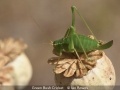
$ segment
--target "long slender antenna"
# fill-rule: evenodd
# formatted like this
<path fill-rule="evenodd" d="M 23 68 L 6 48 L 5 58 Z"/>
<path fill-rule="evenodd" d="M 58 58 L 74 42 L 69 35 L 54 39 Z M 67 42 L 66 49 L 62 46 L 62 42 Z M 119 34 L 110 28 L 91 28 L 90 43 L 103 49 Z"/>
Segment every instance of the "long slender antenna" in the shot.
<path fill-rule="evenodd" d="M 51 43 L 42 43 L 40 44 L 34 45 L 34 46 L 46 44 L 50 44 L 51 46 Z"/>
<path fill-rule="evenodd" d="M 90 28 L 83 17 L 80 13 L 75 6 L 72 6 L 72 8 L 74 8 L 83 21 L 86 26 L 90 32 L 94 37 L 96 41 L 98 41 Z"/>
<path fill-rule="evenodd" d="M 53 43 L 53 41 L 49 39 L 48 35 L 45 33 L 46 32 L 42 30 L 40 26 L 33 17 L 31 13 L 30 14 L 30 9 L 28 4 L 27 4 L 29 11 L 30 16 L 35 23 L 37 24 L 40 29 L 44 34 L 51 43 Z"/>

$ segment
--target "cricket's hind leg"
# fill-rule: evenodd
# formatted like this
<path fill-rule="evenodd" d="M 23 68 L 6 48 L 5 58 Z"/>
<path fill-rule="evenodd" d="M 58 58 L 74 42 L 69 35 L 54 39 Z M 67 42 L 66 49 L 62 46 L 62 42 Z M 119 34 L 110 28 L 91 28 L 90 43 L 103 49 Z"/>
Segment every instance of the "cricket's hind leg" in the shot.
<path fill-rule="evenodd" d="M 79 56 L 78 52 L 77 52 L 75 48 L 74 50 L 80 62 L 86 71 L 87 71 L 87 69 L 83 63 L 80 57 Z"/>

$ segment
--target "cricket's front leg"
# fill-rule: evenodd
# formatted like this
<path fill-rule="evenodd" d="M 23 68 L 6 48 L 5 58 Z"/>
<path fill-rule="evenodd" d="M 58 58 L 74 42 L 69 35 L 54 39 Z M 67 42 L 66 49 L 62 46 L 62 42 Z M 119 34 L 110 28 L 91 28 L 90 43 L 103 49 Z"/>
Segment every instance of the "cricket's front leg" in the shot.
<path fill-rule="evenodd" d="M 72 35 L 69 37 L 70 41 L 69 39 L 70 42 L 68 44 L 68 52 L 74 52 L 75 48 L 74 47 L 73 36 Z"/>

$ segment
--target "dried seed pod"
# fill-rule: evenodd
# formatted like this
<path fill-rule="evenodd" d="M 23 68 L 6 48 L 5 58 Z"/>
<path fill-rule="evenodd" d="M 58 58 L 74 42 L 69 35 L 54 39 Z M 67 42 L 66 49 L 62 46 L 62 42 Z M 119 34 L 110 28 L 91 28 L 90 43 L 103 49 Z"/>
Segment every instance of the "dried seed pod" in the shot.
<path fill-rule="evenodd" d="M 112 90 L 112 89 L 115 84 L 115 80 L 116 80 L 114 68 L 110 60 L 105 54 L 104 52 L 100 51 L 96 50 L 98 51 L 95 51 L 88 53 L 88 56 L 92 58 L 94 60 L 86 60 L 84 55 L 81 55 L 80 57 L 82 61 L 82 63 L 77 59 L 71 59 L 72 60 L 78 61 L 77 62 L 73 63 L 77 65 L 74 65 L 74 69 L 72 66 L 73 64 L 69 65 L 68 69 L 67 69 L 60 73 L 59 74 L 55 73 L 55 81 L 56 85 L 66 85 L 77 86 L 75 85 L 84 86 L 88 86 L 89 89 L 87 90 Z M 67 61 L 68 59 L 66 58 L 65 60 Z M 49 59 L 49 62 L 52 62 L 52 60 L 50 61 Z M 59 64 L 54 64 L 57 66 Z M 72 67 L 72 68 L 71 70 L 70 67 Z M 82 64 L 83 62 L 84 66 Z M 64 59 L 59 59 L 62 60 Z M 85 66 L 86 68 L 83 67 Z M 69 62 L 70 60 L 69 58 Z M 59 63 L 59 61 L 57 62 Z M 67 75 L 66 73 L 67 71 Z"/>
<path fill-rule="evenodd" d="M 19 86 L 21 87 L 17 87 L 20 89 L 27 85 L 29 82 L 32 76 L 32 67 L 29 60 L 23 51 L 27 48 L 27 45 L 23 43 L 21 39 L 15 41 L 13 38 L 7 38 L 9 39 L 1 40 L 0 41 L 0 82 L 1 88 L 0 90 L 14 90 L 14 87 L 4 87 L 7 86 Z"/>
<path fill-rule="evenodd" d="M 70 76 L 78 77 L 82 77 L 87 74 L 87 72 L 93 68 L 93 66 L 94 68 L 96 64 L 96 60 L 102 57 L 103 53 L 102 55 L 102 52 L 97 50 L 98 51 L 89 52 L 88 55 L 90 59 L 91 57 L 91 60 L 86 60 L 86 58 L 84 54 L 79 54 L 80 56 L 81 61 L 74 56 L 74 59 L 72 56 L 68 57 L 68 54 L 68 53 L 64 55 L 64 58 L 62 57 L 63 58 L 58 57 L 54 57 L 49 59 L 48 62 L 50 64 L 56 65 L 55 66 L 54 70 L 55 74 L 57 74 L 64 73 L 62 74 L 66 77 L 72 77 Z M 70 52 L 69 56 L 71 54 Z M 66 58 L 65 55 L 66 55 L 67 55 Z"/>

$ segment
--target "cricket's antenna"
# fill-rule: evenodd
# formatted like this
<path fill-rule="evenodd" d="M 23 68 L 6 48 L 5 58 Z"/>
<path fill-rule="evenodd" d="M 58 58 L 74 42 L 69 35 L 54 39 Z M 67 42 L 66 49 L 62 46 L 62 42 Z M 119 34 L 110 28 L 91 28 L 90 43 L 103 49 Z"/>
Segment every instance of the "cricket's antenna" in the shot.
<path fill-rule="evenodd" d="M 39 45 L 48 44 L 53 45 L 53 43 L 43 43 L 39 44 L 36 45 Z M 36 46 L 35 44 L 34 46 Z"/>
<path fill-rule="evenodd" d="M 87 27 L 90 32 L 94 37 L 96 41 L 98 41 L 90 28 L 83 17 L 82 16 L 75 6 L 72 6 L 72 8 L 76 10 L 76 11 L 83 21 L 84 23 Z"/>
<path fill-rule="evenodd" d="M 30 15 L 33 20 L 38 26 L 40 29 L 45 35 L 50 42 L 53 43 L 53 41 L 49 39 L 48 35 L 42 30 L 40 26 L 32 16 L 30 12 Z"/>
<path fill-rule="evenodd" d="M 27 4 L 29 11 L 30 16 L 33 20 L 38 26 L 40 29 L 44 34 L 51 43 L 53 43 L 53 41 L 49 39 L 48 35 L 45 33 L 46 32 L 42 30 L 40 26 L 33 17 L 31 13 L 30 14 L 30 9 L 28 4 Z"/>

